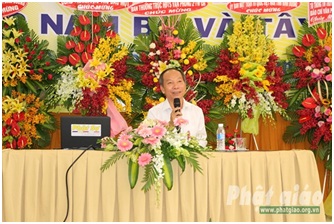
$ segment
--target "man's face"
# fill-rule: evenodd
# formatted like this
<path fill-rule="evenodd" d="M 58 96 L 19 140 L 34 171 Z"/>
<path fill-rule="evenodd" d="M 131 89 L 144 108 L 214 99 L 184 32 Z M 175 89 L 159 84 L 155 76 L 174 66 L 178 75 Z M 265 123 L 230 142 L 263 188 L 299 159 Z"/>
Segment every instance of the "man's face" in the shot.
<path fill-rule="evenodd" d="M 163 86 L 161 86 L 161 89 L 162 91 L 165 95 L 167 99 L 171 102 L 175 99 L 173 98 L 178 98 L 182 99 L 186 91 L 186 84 L 182 77 L 182 75 L 179 71 L 175 70 L 169 70 L 171 71 L 167 71 L 163 76 Z"/>

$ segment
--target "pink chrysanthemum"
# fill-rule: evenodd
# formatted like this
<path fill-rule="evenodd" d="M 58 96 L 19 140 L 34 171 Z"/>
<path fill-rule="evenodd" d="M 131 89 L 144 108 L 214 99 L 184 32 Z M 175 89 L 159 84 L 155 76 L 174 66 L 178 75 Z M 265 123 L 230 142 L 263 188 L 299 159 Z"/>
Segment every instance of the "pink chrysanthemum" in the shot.
<path fill-rule="evenodd" d="M 123 152 L 126 151 L 130 150 L 132 148 L 133 144 L 132 142 L 126 139 L 118 139 L 117 144 L 118 149 Z"/>
<path fill-rule="evenodd" d="M 152 155 L 148 153 L 143 153 L 139 156 L 138 160 L 138 164 L 141 166 L 144 166 L 150 163 L 151 159 L 152 159 Z"/>

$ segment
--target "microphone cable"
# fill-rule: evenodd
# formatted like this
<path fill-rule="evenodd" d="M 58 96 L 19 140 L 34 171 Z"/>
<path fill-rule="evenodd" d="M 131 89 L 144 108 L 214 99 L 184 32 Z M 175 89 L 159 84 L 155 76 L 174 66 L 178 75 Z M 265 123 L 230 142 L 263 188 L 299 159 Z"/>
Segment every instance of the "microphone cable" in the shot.
<path fill-rule="evenodd" d="M 66 215 L 63 222 L 66 222 L 68 216 L 69 210 L 69 200 L 68 183 L 68 175 L 69 171 L 72 167 L 77 161 L 85 152 L 91 148 L 93 148 L 95 151 L 95 147 L 92 145 L 89 146 L 76 158 L 68 168 L 66 172 L 65 179 L 66 192 L 67 204 L 67 208 Z"/>

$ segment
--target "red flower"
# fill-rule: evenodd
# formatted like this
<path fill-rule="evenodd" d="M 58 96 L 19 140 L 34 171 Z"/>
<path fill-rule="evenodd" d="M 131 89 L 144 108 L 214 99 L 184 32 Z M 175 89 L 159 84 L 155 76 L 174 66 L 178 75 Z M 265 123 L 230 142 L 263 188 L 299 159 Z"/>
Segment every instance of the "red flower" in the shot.
<path fill-rule="evenodd" d="M 79 42 L 75 47 L 75 49 L 74 50 L 78 53 L 80 53 L 84 51 L 85 47 L 85 45 L 81 42 Z"/>
<path fill-rule="evenodd" d="M 51 63 L 48 61 L 46 62 L 45 63 L 46 66 L 50 66 Z"/>
<path fill-rule="evenodd" d="M 18 138 L 17 143 L 18 148 L 25 148 L 25 146 L 26 146 L 28 141 L 27 138 L 28 137 L 22 136 Z"/>
<path fill-rule="evenodd" d="M 94 35 L 93 42 L 95 44 L 99 44 L 100 37 L 98 35 Z"/>
<path fill-rule="evenodd" d="M 302 44 L 307 47 L 308 47 L 315 43 L 315 39 L 313 35 L 311 34 L 308 34 L 304 35 L 302 39 Z"/>
<path fill-rule="evenodd" d="M 304 116 L 300 117 L 298 122 L 301 123 L 303 123 L 309 121 L 311 118 L 311 116 Z"/>
<path fill-rule="evenodd" d="M 105 27 L 107 27 L 107 28 L 112 26 L 112 22 L 104 22 L 101 24 Z"/>
<path fill-rule="evenodd" d="M 13 123 L 12 124 L 10 132 L 12 134 L 10 135 L 17 136 L 21 133 L 19 125 L 15 122 Z"/>
<path fill-rule="evenodd" d="M 91 23 L 90 19 L 86 16 L 84 15 L 80 15 L 79 17 L 79 21 L 81 25 L 87 25 Z"/>
<path fill-rule="evenodd" d="M 101 12 L 94 12 L 96 11 L 92 12 L 93 17 L 99 17 L 101 14 Z"/>
<path fill-rule="evenodd" d="M 85 31 L 81 32 L 80 36 L 80 40 L 85 41 L 91 40 L 90 39 L 91 37 L 90 32 L 86 31 L 88 30 L 83 30 Z"/>
<path fill-rule="evenodd" d="M 75 36 L 79 36 L 82 30 L 81 27 L 75 26 L 77 27 L 74 27 L 70 34 L 70 35 Z"/>
<path fill-rule="evenodd" d="M 87 45 L 86 50 L 87 52 L 92 54 L 93 53 L 96 46 L 94 43 L 91 43 Z"/>
<path fill-rule="evenodd" d="M 13 123 L 14 121 L 15 123 L 15 120 L 11 118 L 8 118 L 6 121 L 7 126 L 8 125 L 12 125 Z"/>
<path fill-rule="evenodd" d="M 25 118 L 25 112 L 21 111 L 23 112 L 18 113 L 14 113 L 13 115 L 13 119 L 18 122 L 23 121 Z"/>
<path fill-rule="evenodd" d="M 62 64 L 60 65 L 65 65 L 66 64 L 68 60 L 66 56 L 63 56 L 59 57 L 56 59 L 57 63 Z"/>
<path fill-rule="evenodd" d="M 91 54 L 87 53 L 88 52 L 83 52 L 81 56 L 82 61 L 85 65 L 91 58 L 92 60 L 92 58 Z"/>
<path fill-rule="evenodd" d="M 72 40 L 70 40 L 66 42 L 65 46 L 67 49 L 71 49 L 75 47 L 76 45 L 74 41 Z"/>
<path fill-rule="evenodd" d="M 52 74 L 48 74 L 47 78 L 48 80 L 52 80 L 53 76 Z"/>
<path fill-rule="evenodd" d="M 302 102 L 302 105 L 306 108 L 312 109 L 317 107 L 316 101 L 311 97 L 307 98 Z"/>
<path fill-rule="evenodd" d="M 323 28 L 319 27 L 317 30 L 317 34 L 320 40 L 321 39 L 325 39 L 327 34 L 327 31 Z"/>
<path fill-rule="evenodd" d="M 100 26 L 97 24 L 93 24 L 93 33 L 98 33 L 100 30 Z"/>
<path fill-rule="evenodd" d="M 108 30 L 106 33 L 106 37 L 114 38 L 116 35 L 116 33 L 112 30 Z"/>
<path fill-rule="evenodd" d="M 80 57 L 77 53 L 73 53 L 69 55 L 69 60 L 70 64 L 74 66 L 78 64 L 80 61 Z"/>
<path fill-rule="evenodd" d="M 16 141 L 14 138 L 11 142 L 7 142 L 6 144 L 6 148 L 16 149 L 17 147 Z"/>
<path fill-rule="evenodd" d="M 297 57 L 302 57 L 304 55 L 305 51 L 305 49 L 303 47 L 299 46 L 294 46 L 292 50 L 293 54 Z"/>
<path fill-rule="evenodd" d="M 7 135 L 7 128 L 4 126 L 2 126 L 2 137 L 8 136 Z"/>

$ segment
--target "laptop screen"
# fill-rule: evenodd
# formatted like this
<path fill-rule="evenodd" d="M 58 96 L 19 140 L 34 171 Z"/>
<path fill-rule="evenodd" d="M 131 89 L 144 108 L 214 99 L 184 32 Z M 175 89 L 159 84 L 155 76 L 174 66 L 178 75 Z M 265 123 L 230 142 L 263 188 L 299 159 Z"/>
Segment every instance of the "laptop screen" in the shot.
<path fill-rule="evenodd" d="M 102 147 L 97 142 L 97 140 L 110 135 L 110 117 L 106 116 L 63 116 L 60 118 L 61 134 L 61 149 L 85 149 L 92 145 L 93 147 L 98 148 Z"/>

